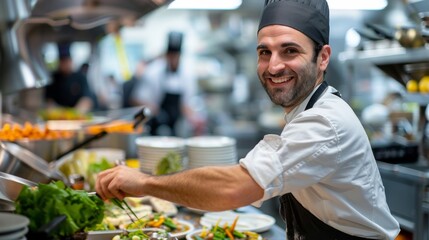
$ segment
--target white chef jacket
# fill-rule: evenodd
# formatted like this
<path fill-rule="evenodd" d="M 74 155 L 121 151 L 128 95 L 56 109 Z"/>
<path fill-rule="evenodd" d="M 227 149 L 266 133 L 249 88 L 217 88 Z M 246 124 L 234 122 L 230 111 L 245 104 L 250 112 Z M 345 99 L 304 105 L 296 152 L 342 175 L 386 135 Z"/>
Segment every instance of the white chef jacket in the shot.
<path fill-rule="evenodd" d="M 165 93 L 177 94 L 181 95 L 181 104 L 191 105 L 193 100 L 197 93 L 197 82 L 196 75 L 193 73 L 192 64 L 188 59 L 181 59 L 177 72 L 173 73 L 167 73 L 167 62 L 165 58 L 161 58 L 152 62 L 146 66 L 142 81 L 138 84 L 136 91 L 133 92 L 134 97 L 144 102 L 150 102 L 156 105 L 160 105 L 163 99 Z"/>
<path fill-rule="evenodd" d="M 332 87 L 328 87 L 312 108 L 304 111 L 307 104 L 312 94 L 298 106 L 285 116 L 286 124 L 280 136 L 272 134 L 266 135 L 239 163 L 246 168 L 255 181 L 264 189 L 264 197 L 252 204 L 259 207 L 264 200 L 283 195 L 290 192 L 301 204 L 315 216 L 325 223 L 347 234 L 366 238 L 385 239 L 394 239 L 399 232 L 399 224 L 391 214 L 386 201 L 383 183 L 366 134 L 358 118 L 346 102 L 331 93 L 337 91 Z"/>

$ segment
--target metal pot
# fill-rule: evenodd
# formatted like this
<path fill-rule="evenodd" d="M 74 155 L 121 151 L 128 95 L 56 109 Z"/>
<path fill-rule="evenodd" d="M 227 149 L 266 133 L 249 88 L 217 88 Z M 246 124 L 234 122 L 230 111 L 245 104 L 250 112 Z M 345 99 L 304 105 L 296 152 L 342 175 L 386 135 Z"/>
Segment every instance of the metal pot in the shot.
<path fill-rule="evenodd" d="M 0 142 L 0 172 L 6 173 L 32 181 L 36 183 L 48 183 L 52 180 L 60 180 L 68 184 L 67 178 L 63 174 L 52 167 L 43 159 L 24 148 L 16 144 L 8 142 Z"/>
<path fill-rule="evenodd" d="M 407 27 L 401 27 L 396 30 L 395 34 L 395 38 L 400 44 L 402 46 L 406 48 L 418 48 L 424 46 L 426 42 L 419 31 L 415 28 Z"/>

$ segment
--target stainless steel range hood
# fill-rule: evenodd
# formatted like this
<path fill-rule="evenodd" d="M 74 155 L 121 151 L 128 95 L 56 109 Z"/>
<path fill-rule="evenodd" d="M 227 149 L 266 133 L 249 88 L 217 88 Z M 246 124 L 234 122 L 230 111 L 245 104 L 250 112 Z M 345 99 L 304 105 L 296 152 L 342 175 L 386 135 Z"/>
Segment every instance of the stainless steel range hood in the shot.
<path fill-rule="evenodd" d="M 159 7 L 174 1 L 171 0 L 64 0 L 0 0 L 0 67 L 0 92 L 7 94 L 16 92 L 23 89 L 43 87 L 51 81 L 45 66 L 41 50 L 45 42 L 72 41 L 86 41 L 94 43 L 101 37 L 106 34 L 105 27 L 110 21 L 120 21 L 126 19 L 137 19 Z"/>
<path fill-rule="evenodd" d="M 16 33 L 16 23 L 21 20 L 29 17 L 31 9 L 30 1 L 16 0 L 2 0 L 0 3 L 0 36 L 1 40 L 0 55 L 0 92 L 7 93 L 25 88 L 36 87 L 39 83 L 43 85 L 43 81 L 40 76 L 36 76 L 33 72 L 28 62 L 24 61 L 22 57 L 21 50 L 18 45 L 18 41 Z M 35 79 L 40 79 L 39 81 Z"/>

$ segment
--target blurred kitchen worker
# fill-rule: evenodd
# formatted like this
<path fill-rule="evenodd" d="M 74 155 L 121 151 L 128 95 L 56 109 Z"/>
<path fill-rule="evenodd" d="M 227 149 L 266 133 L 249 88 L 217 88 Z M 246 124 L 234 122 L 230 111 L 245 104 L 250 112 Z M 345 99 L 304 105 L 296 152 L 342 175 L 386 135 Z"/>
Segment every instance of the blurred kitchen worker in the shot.
<path fill-rule="evenodd" d="M 267 0 L 260 22 L 257 36 L 258 76 L 272 102 L 284 108 L 286 124 L 280 135 L 268 134 L 235 166 L 210 166 L 187 170 L 176 174 L 161 176 L 150 176 L 133 169 L 120 166 L 100 173 L 96 186 L 97 191 L 103 199 L 150 195 L 168 200 L 185 206 L 212 211 L 233 209 L 250 204 L 259 206 L 267 199 L 280 196 L 280 211 L 287 224 L 286 230 L 288 239 L 326 240 L 339 239 L 394 239 L 399 232 L 399 224 L 391 214 L 387 204 L 382 180 L 365 131 L 354 112 L 333 87 L 329 86 L 324 79 L 324 73 L 328 66 L 331 53 L 329 42 L 329 10 L 326 0 Z"/>
<path fill-rule="evenodd" d="M 146 63 L 143 59 L 136 64 L 134 73 L 132 77 L 128 80 L 123 83 L 122 88 L 122 107 L 126 108 L 138 106 L 145 105 L 151 109 L 156 108 L 156 105 L 150 105 L 150 100 L 140 100 L 145 98 L 140 97 L 140 91 L 145 90 L 146 86 L 141 86 L 143 79 L 143 75 L 146 67 Z M 146 93 L 141 93 L 144 95 Z"/>
<path fill-rule="evenodd" d="M 73 64 L 70 52 L 70 43 L 58 43 L 59 57 L 59 62 L 58 69 L 52 73 L 52 83 L 46 87 L 45 92 L 48 107 L 53 107 L 57 106 L 74 108 L 83 113 L 89 112 L 92 108 L 94 103 L 92 99 L 91 93 L 86 76 L 82 72 L 73 70 Z"/>
<path fill-rule="evenodd" d="M 180 32 L 172 32 L 168 33 L 168 41 L 166 53 L 161 57 L 152 61 L 145 66 L 143 78 L 138 88 L 134 93 L 133 101 L 147 105 L 155 116 L 148 122 L 151 135 L 167 135 L 159 130 L 163 126 L 168 128 L 170 135 L 177 135 L 176 125 L 179 119 L 184 118 L 190 124 L 194 131 L 198 133 L 204 124 L 204 119 L 197 115 L 192 106 L 193 97 L 196 96 L 197 90 L 196 76 L 192 70 L 191 65 L 186 63 L 181 59 L 182 55 L 182 45 L 184 34 Z"/>

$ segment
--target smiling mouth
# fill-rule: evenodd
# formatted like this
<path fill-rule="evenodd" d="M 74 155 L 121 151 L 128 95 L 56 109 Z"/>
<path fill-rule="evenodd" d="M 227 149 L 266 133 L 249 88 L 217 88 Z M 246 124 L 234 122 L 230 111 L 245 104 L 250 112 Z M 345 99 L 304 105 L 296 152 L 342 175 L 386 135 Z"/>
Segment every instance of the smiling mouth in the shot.
<path fill-rule="evenodd" d="M 279 84 L 291 81 L 293 78 L 293 76 L 281 76 L 283 77 L 275 78 L 269 78 L 271 82 L 276 83 L 274 84 Z"/>

